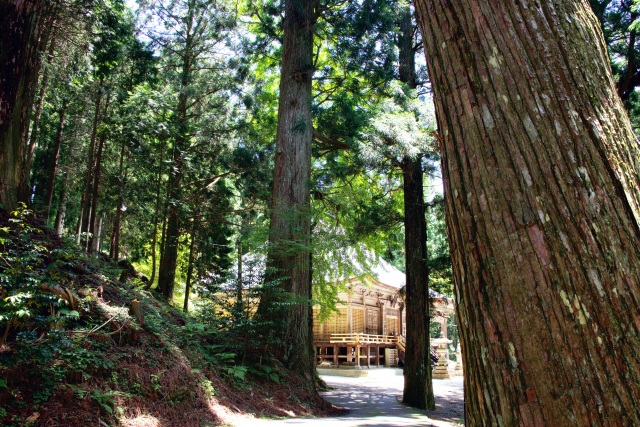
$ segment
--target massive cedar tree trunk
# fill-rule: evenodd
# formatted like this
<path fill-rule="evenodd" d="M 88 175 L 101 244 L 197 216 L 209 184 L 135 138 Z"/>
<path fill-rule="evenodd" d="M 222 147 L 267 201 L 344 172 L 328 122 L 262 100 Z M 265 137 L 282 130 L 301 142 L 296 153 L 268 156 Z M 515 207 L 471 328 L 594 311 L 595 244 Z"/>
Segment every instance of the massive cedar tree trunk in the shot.
<path fill-rule="evenodd" d="M 405 239 L 406 288 L 406 322 L 411 326 L 407 328 L 404 374 L 403 402 L 411 406 L 423 409 L 436 409 L 432 385 L 431 370 L 429 324 L 429 274 L 427 266 L 426 229 L 424 206 L 422 156 L 405 156 L 401 165 L 404 183 L 404 217 Z M 413 47 L 413 28 L 411 11 L 408 4 L 400 20 L 399 55 L 399 70 L 400 80 L 408 85 L 411 89 L 416 89 L 415 54 Z"/>
<path fill-rule="evenodd" d="M 276 310 L 273 303 L 274 296 L 267 293 L 262 297 L 259 313 L 281 323 L 278 332 L 283 343 L 278 356 L 287 367 L 305 376 L 312 387 L 314 380 L 314 368 L 312 335 L 309 325 L 311 289 L 309 264 L 310 226 L 310 187 L 311 146 L 313 131 L 311 119 L 311 89 L 313 70 L 313 29 L 315 21 L 315 0 L 285 0 L 284 33 L 278 115 L 270 229 L 270 243 L 267 264 L 266 282 L 278 281 L 278 287 L 288 295 L 300 300 Z"/>
<path fill-rule="evenodd" d="M 51 20 L 53 16 L 56 2 L 52 1 L 36 0 L 15 1 L 11 0 L 0 0 L 0 76 L 0 202 L 9 210 L 16 208 L 19 202 L 28 202 L 28 178 L 29 172 L 26 168 L 27 132 L 29 125 L 29 115 L 34 98 L 41 61 L 39 54 L 46 42 L 51 29 Z"/>
<path fill-rule="evenodd" d="M 433 85 L 441 144 L 446 210 L 465 370 L 465 403 L 469 425 L 603 426 L 640 424 L 640 298 L 639 157 L 638 146 L 612 80 L 607 54 L 599 26 L 586 1 L 565 0 L 505 2 L 416 0 L 416 7 L 425 43 L 430 78 Z"/>

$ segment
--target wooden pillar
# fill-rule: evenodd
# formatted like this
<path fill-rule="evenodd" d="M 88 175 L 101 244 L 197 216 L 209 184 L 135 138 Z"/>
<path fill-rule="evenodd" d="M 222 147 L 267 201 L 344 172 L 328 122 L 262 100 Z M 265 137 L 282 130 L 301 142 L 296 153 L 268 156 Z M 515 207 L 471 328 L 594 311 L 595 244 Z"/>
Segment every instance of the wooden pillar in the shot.
<path fill-rule="evenodd" d="M 356 366 L 360 367 L 360 345 L 358 344 L 356 344 L 355 351 L 356 362 Z"/>
<path fill-rule="evenodd" d="M 376 361 L 377 367 L 380 367 L 380 346 L 378 345 L 376 345 Z"/>
<path fill-rule="evenodd" d="M 352 312 L 351 301 L 351 297 L 349 294 L 347 297 L 347 313 L 348 329 L 348 333 L 352 334 L 354 331 L 353 332 Z"/>
<path fill-rule="evenodd" d="M 370 347 L 368 344 L 366 347 L 367 359 L 366 357 L 367 363 L 367 367 L 370 368 Z"/>
<path fill-rule="evenodd" d="M 334 345 L 333 348 L 334 349 L 333 354 L 333 362 L 335 366 L 338 366 L 338 346 L 336 345 Z"/>

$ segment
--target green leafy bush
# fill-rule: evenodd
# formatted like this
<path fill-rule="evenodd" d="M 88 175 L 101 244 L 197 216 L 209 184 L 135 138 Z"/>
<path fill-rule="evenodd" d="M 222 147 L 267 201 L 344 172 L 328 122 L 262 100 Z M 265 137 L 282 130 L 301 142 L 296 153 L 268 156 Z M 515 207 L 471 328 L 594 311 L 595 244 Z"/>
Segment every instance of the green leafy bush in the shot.
<path fill-rule="evenodd" d="M 55 244 L 51 241 L 55 236 L 45 233 L 38 226 L 33 212 L 23 205 L 17 210 L 12 212 L 5 225 L 0 228 L 0 326 L 4 332 L 0 339 L 0 345 L 5 344 L 12 329 L 18 331 L 27 324 L 32 331 L 35 326 L 40 332 L 52 329 L 60 329 L 79 320 L 79 312 L 69 307 L 68 301 L 49 290 L 66 285 L 55 267 L 50 269 L 51 260 L 55 257 L 58 263 L 73 256 L 71 251 L 66 249 L 56 249 L 54 253 L 50 248 Z"/>

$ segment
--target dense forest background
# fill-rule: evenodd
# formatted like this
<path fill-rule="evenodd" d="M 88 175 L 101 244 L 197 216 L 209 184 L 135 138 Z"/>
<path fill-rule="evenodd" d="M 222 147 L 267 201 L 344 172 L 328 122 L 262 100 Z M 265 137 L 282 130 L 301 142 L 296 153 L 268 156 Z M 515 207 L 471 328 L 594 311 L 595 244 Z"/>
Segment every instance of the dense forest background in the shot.
<path fill-rule="evenodd" d="M 274 169 L 283 150 L 277 145 L 284 102 L 281 78 L 292 53 L 283 51 L 292 25 L 285 15 L 286 4 L 273 1 L 141 0 L 136 3 L 119 0 L 65 1 L 48 3 L 35 27 L 20 83 L 17 124 L 3 138 L 3 149 L 17 141 L 25 148 L 15 161 L 18 178 L 6 172 L 13 167 L 2 164 L 3 192 L 16 178 L 17 197 L 3 197 L 12 216 L 2 233 L 24 239 L 22 248 L 1 241 L 9 257 L 2 271 L 2 344 L 23 339 L 30 347 L 41 338 L 19 336 L 35 318 L 51 327 L 55 322 L 38 318 L 48 302 L 37 290 L 48 290 L 72 306 L 50 314 L 81 318 L 74 296 L 67 295 L 39 277 L 25 284 L 21 275 L 33 267 L 24 251 L 38 253 L 43 248 L 24 236 L 35 235 L 34 220 L 53 230 L 50 239 L 64 238 L 70 251 L 80 250 L 87 260 L 112 260 L 133 276 L 133 287 L 194 315 L 203 327 L 230 334 L 246 330 L 245 337 L 218 354 L 229 354 L 228 375 L 244 378 L 249 341 L 264 336 L 273 345 L 284 338 L 270 334 L 274 320 L 267 304 L 257 307 L 258 297 L 276 304 L 298 304 L 298 297 L 321 307 L 325 316 L 336 306 L 339 279 L 365 273 L 381 256 L 402 270 L 408 269 L 413 247 L 424 252 L 429 287 L 453 297 L 453 273 L 449 250 L 439 163 L 443 140 L 438 131 L 420 33 L 409 2 L 385 0 L 313 2 L 308 19 L 314 29 L 307 52 L 310 63 L 292 73 L 295 83 L 310 82 L 309 100 L 300 98 L 307 111 L 289 122 L 292 135 L 312 135 L 310 171 L 303 183 L 310 196 L 307 206 L 277 219 L 298 228 L 278 243 L 305 261 L 312 294 L 278 295 L 280 280 L 268 270 L 279 262 L 270 251 L 274 246 Z M 589 1 L 603 31 L 618 94 L 630 116 L 634 132 L 640 126 L 638 14 L 636 1 Z M 407 229 L 416 211 L 424 224 L 415 245 Z M 410 173 L 415 173 L 420 191 L 408 197 Z M 8 63 L 9 44 L 4 44 L 0 60 Z M 311 238 L 295 239 L 290 235 L 305 234 L 308 226 Z M 231 336 L 222 334 L 217 345 Z"/>
<path fill-rule="evenodd" d="M 44 63 L 28 139 L 34 156 L 29 195 L 33 206 L 59 234 L 72 237 L 88 252 L 105 252 L 115 259 L 127 258 L 149 278 L 154 289 L 164 269 L 176 277 L 174 290 L 158 289 L 168 298 L 183 306 L 187 289 L 199 292 L 238 281 L 238 261 L 245 256 L 244 269 L 266 249 L 277 112 L 277 85 L 280 62 L 281 12 L 271 4 L 226 5 L 222 3 L 184 1 L 165 4 L 140 2 L 135 14 L 123 2 L 105 2 L 78 16 L 60 12 Z M 435 121 L 429 103 L 427 78 L 422 66 L 418 91 L 399 83 L 395 43 L 398 15 L 391 4 L 376 4 L 371 12 L 338 4 L 328 5 L 316 41 L 313 109 L 315 142 L 312 168 L 314 281 L 318 282 L 319 300 L 330 301 L 331 287 L 321 285 L 353 272 L 352 253 L 358 254 L 361 270 L 373 261 L 366 251 L 383 256 L 402 269 L 404 264 L 402 185 L 400 162 L 405 153 L 422 156 L 424 170 L 438 183 L 432 133 Z M 429 181 L 429 242 L 434 286 L 440 291 L 452 292 L 440 196 Z M 176 247 L 173 263 L 164 256 L 170 246 Z M 420 40 L 413 41 L 417 53 Z"/>
<path fill-rule="evenodd" d="M 226 4 L 222 2 L 186 1 L 129 3 L 111 1 L 92 4 L 70 4 L 56 9 L 32 108 L 26 165 L 30 165 L 29 201 L 60 235 L 71 236 L 88 252 L 103 251 L 115 259 L 126 258 L 150 278 L 150 287 L 155 288 L 162 270 L 177 279 L 175 289 L 159 289 L 168 298 L 182 305 L 188 292 L 238 281 L 238 261 L 245 255 L 249 263 L 266 250 L 277 111 L 277 85 L 281 54 L 282 10 L 272 3 Z M 432 134 L 436 127 L 425 64 L 419 66 L 415 90 L 400 80 L 397 43 L 403 6 L 380 0 L 361 7 L 340 3 L 323 5 L 314 44 L 313 116 L 314 134 L 312 181 L 314 277 L 319 301 L 330 301 L 332 288 L 326 285 L 355 267 L 349 251 L 357 251 L 361 266 L 367 267 L 366 249 L 404 269 L 404 248 L 401 162 L 405 153 L 420 157 L 426 177 L 428 244 L 432 288 L 451 295 L 452 288 L 436 151 Z M 634 88 L 640 83 L 635 21 L 637 14 L 632 2 L 590 2 L 602 23 L 619 91 L 635 124 L 639 98 Z M 421 58 L 421 41 L 414 25 L 412 45 L 417 58 Z M 170 247 L 171 259 L 162 256 Z"/>

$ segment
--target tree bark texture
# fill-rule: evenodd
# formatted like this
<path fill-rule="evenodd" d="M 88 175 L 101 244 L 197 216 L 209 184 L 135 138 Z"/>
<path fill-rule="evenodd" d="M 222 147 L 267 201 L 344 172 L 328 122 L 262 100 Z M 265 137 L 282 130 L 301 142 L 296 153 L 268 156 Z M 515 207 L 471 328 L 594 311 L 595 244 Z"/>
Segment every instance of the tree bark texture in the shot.
<path fill-rule="evenodd" d="M 54 1 L 34 0 L 17 1 L 11 0 L 0 0 L 0 79 L 0 202 L 9 210 L 15 209 L 19 202 L 28 202 L 28 170 L 26 170 L 27 133 L 29 125 L 29 115 L 35 94 L 39 70 L 41 63 L 40 53 L 50 32 L 50 25 L 56 5 Z"/>
<path fill-rule="evenodd" d="M 238 237 L 237 244 L 237 270 L 236 287 L 236 291 L 235 314 L 237 319 L 240 320 L 240 318 L 243 313 L 243 264 L 242 259 L 243 255 L 243 246 L 242 239 Z M 243 215 L 242 224 L 244 227 L 245 219 Z"/>
<path fill-rule="evenodd" d="M 411 406 L 422 409 L 435 409 L 435 403 L 432 384 L 429 330 L 429 274 L 427 266 L 426 231 L 426 224 L 424 208 L 423 181 L 423 175 L 420 157 L 414 159 L 407 157 L 403 160 L 402 166 L 404 185 L 404 210 L 406 273 L 406 316 L 407 328 L 405 357 L 403 402 Z"/>
<path fill-rule="evenodd" d="M 586 0 L 572 1 L 552 0 L 507 2 L 416 0 L 416 9 L 423 36 L 438 118 L 448 228 L 465 372 L 465 402 L 468 425 L 585 426 L 640 425 L 640 302 L 639 149 L 614 85 L 602 33 Z"/>
<path fill-rule="evenodd" d="M 427 236 L 424 206 L 422 156 L 414 158 L 407 156 L 403 159 L 401 166 L 403 174 L 404 192 L 404 209 L 406 288 L 406 308 L 407 324 L 412 326 L 407 328 L 405 353 L 403 402 L 411 406 L 422 409 L 435 409 L 435 400 L 432 387 L 429 324 L 429 274 L 427 266 L 427 255 L 426 242 Z M 398 41 L 399 55 L 399 76 L 401 81 L 413 89 L 417 88 L 415 66 L 415 53 L 413 47 L 413 26 L 411 10 L 407 2 L 400 21 L 400 32 Z"/>
<path fill-rule="evenodd" d="M 316 2 L 312 0 L 285 0 L 284 35 L 279 100 L 270 230 L 270 243 L 267 264 L 266 282 L 278 281 L 278 288 L 294 299 L 293 303 L 285 304 L 281 310 L 274 310 L 273 297 L 266 293 L 261 301 L 259 312 L 271 319 L 277 318 L 282 327 L 279 333 L 283 343 L 278 356 L 287 367 L 303 375 L 308 381 L 310 388 L 314 386 L 314 367 L 313 349 L 310 343 L 311 332 L 308 321 L 310 309 L 311 287 L 309 264 L 310 226 L 310 187 L 311 147 L 313 132 L 311 117 L 311 87 L 313 71 L 313 32 Z"/>

